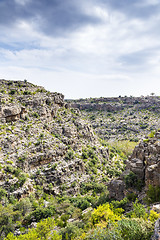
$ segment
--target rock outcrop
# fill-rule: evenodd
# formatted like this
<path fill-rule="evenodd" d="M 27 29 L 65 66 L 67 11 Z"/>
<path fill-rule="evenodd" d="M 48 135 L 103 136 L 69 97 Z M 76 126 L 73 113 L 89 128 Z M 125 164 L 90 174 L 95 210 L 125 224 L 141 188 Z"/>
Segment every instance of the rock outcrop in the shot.
<path fill-rule="evenodd" d="M 145 182 L 145 186 L 148 187 L 149 185 L 150 184 L 154 186 L 159 186 L 160 184 L 160 132 L 157 132 L 154 137 L 150 138 L 148 138 L 140 142 L 138 146 L 136 146 L 128 162 L 127 163 L 127 169 L 131 171 L 137 175 L 139 179 L 141 179 Z"/>
<path fill-rule="evenodd" d="M 25 117 L 27 113 L 27 112 L 25 107 L 11 104 L 8 104 L 8 106 L 1 107 L 0 112 L 0 117 L 3 122 L 10 122 L 15 121 L 19 119 L 25 119 Z"/>
<path fill-rule="evenodd" d="M 108 185 L 109 195 L 112 200 L 112 198 L 117 200 L 119 201 L 122 200 L 125 196 L 125 184 L 123 180 L 119 179 L 115 179 L 111 181 L 110 181 Z"/>
<path fill-rule="evenodd" d="M 158 219 L 155 224 L 154 234 L 151 239 L 152 240 L 159 240 L 160 238 L 160 219 Z"/>
<path fill-rule="evenodd" d="M 19 198 L 24 197 L 34 191 L 34 184 L 41 185 L 46 192 L 51 192 L 54 194 L 59 194 L 64 190 L 67 194 L 79 192 L 80 183 L 91 181 L 91 178 L 94 178 L 101 182 L 102 178 L 108 174 L 103 165 L 104 160 L 109 163 L 109 157 L 108 148 L 101 145 L 89 122 L 83 119 L 79 110 L 70 108 L 68 103 L 64 102 L 64 96 L 59 93 L 52 93 L 47 91 L 42 87 L 36 86 L 25 81 L 12 81 L 0 80 L 0 89 L 1 93 L 0 98 L 0 186 L 7 190 L 9 195 L 13 195 Z"/>
<path fill-rule="evenodd" d="M 145 195 L 146 190 L 148 190 L 149 185 L 156 186 L 160 186 L 160 131 L 150 133 L 151 137 L 148 137 L 139 143 L 134 149 L 132 154 L 126 162 L 126 168 L 124 172 L 117 178 L 109 182 L 108 186 L 109 194 L 110 198 L 113 198 L 117 200 L 121 200 L 125 197 L 127 193 L 134 192 L 138 195 L 140 190 L 144 185 L 144 188 L 141 194 L 140 196 L 139 194 L 139 199 L 143 199 Z M 133 178 L 128 180 L 131 181 L 135 181 L 135 183 L 133 182 L 128 182 L 129 186 L 127 186 L 126 177 L 128 176 L 132 177 Z M 138 185 L 135 184 L 140 184 Z"/>

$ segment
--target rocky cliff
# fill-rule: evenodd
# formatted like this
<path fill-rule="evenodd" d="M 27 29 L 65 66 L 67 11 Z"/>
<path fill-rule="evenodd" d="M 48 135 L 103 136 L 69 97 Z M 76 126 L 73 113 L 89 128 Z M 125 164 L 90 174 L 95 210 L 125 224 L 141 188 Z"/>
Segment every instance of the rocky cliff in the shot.
<path fill-rule="evenodd" d="M 160 186 L 160 131 L 156 131 L 158 132 L 153 132 L 139 143 L 134 149 L 132 154 L 126 162 L 126 169 L 119 178 L 115 179 L 112 180 L 108 185 L 110 193 L 110 197 L 119 200 L 123 199 L 128 193 L 132 192 L 136 192 L 137 196 L 139 195 L 143 186 L 143 194 L 144 193 L 143 197 L 144 197 L 146 192 L 149 188 L 149 186 L 158 187 Z"/>
<path fill-rule="evenodd" d="M 150 185 L 156 186 L 160 186 L 160 132 L 156 132 L 154 136 L 154 132 L 152 136 L 153 137 L 149 137 L 140 142 L 135 148 L 132 155 L 127 163 L 127 169 L 131 171 L 137 175 L 138 177 L 144 181 L 146 188 Z"/>
<path fill-rule="evenodd" d="M 117 97 L 104 98 L 106 97 L 96 98 L 83 99 L 75 100 L 66 100 L 72 105 L 70 106 L 78 108 L 81 110 L 88 110 L 92 111 L 93 110 L 97 110 L 108 111 L 113 112 L 122 110 L 126 108 L 132 108 L 132 107 L 137 110 L 148 109 L 150 109 L 149 108 L 158 112 L 159 112 L 160 98 L 157 96 L 151 96 L 131 97 L 133 96 L 127 97 L 128 96 L 123 97 L 119 96 L 119 97 L 115 98 Z"/>
<path fill-rule="evenodd" d="M 103 181 L 108 174 L 105 165 L 109 167 L 112 163 L 109 158 L 108 148 L 101 145 L 90 124 L 82 118 L 79 110 L 70 108 L 68 104 L 64 100 L 64 95 L 57 93 L 52 93 L 47 91 L 42 87 L 36 86 L 25 81 L 14 81 L 0 80 L 0 171 L 0 186 L 7 190 L 9 195 L 13 195 L 20 198 L 29 194 L 35 191 L 35 186 L 39 185 L 43 186 L 44 191 L 55 194 L 59 194 L 64 191 L 68 194 L 71 193 L 77 193 L 82 183 L 92 181 Z"/>

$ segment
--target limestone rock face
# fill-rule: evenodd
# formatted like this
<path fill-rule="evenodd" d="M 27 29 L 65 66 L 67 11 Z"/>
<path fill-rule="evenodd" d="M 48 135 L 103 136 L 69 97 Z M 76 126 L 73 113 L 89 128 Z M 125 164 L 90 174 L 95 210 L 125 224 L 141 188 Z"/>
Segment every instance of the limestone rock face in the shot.
<path fill-rule="evenodd" d="M 123 181 L 121 180 L 115 179 L 113 180 L 109 183 L 108 188 L 110 194 L 110 198 L 112 198 L 120 201 L 121 200 L 123 199 L 125 195 L 124 194 L 125 189 L 125 185 Z"/>
<path fill-rule="evenodd" d="M 9 117 L 13 115 L 13 116 L 16 115 L 20 114 L 21 110 L 18 106 L 14 105 L 16 106 L 12 105 L 14 106 L 10 106 L 2 108 L 2 113 L 4 116 L 5 117 Z"/>
<path fill-rule="evenodd" d="M 145 142 L 141 141 L 138 146 L 136 146 L 130 158 L 127 162 L 127 169 L 135 173 L 140 179 L 144 180 L 146 187 L 150 186 L 148 185 L 150 184 L 154 186 L 160 186 L 160 132 L 157 132 L 154 138 L 151 138 L 146 141 Z"/>
<path fill-rule="evenodd" d="M 1 117 L 6 119 L 7 122 L 11 121 L 15 121 L 19 119 L 20 119 L 21 109 L 22 108 L 16 105 L 11 105 L 7 106 L 1 107 Z"/>
<path fill-rule="evenodd" d="M 156 163 L 158 164 L 154 164 L 152 165 L 147 167 L 145 172 L 146 176 L 145 174 L 146 183 L 147 187 L 149 184 L 156 186 L 160 186 L 160 162 Z"/>
<path fill-rule="evenodd" d="M 143 180 L 144 179 L 145 169 L 144 163 L 141 159 L 135 158 L 131 159 L 128 163 L 127 169 L 128 169 L 137 175 L 138 177 L 139 178 Z"/>

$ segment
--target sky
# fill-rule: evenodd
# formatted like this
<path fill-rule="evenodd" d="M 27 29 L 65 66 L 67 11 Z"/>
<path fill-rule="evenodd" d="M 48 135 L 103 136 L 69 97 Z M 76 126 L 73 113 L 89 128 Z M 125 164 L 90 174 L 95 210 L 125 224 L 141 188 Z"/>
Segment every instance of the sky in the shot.
<path fill-rule="evenodd" d="M 43 86 L 50 91 L 63 93 L 66 98 L 109 97 L 130 95 L 134 96 L 149 95 L 153 93 L 160 96 L 160 0 L 0 0 L 0 79 L 21 80 L 27 79 L 28 82 Z"/>

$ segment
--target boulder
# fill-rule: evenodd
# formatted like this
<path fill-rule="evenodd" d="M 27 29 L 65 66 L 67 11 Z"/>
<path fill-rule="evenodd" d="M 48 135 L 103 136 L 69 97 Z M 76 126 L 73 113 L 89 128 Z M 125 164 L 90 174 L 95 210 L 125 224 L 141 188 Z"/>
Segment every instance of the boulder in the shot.
<path fill-rule="evenodd" d="M 109 193 L 109 197 L 120 201 L 121 200 L 124 198 L 125 194 L 124 195 L 125 186 L 124 182 L 121 180 L 115 179 L 111 181 L 108 186 Z"/>
<path fill-rule="evenodd" d="M 155 224 L 154 235 L 152 236 L 152 240 L 160 240 L 160 217 L 156 222 Z"/>

